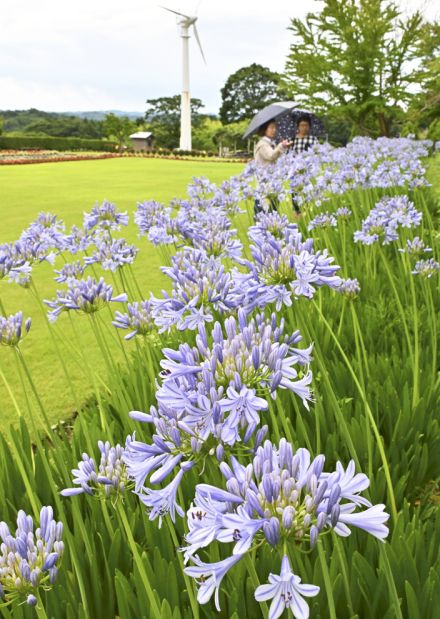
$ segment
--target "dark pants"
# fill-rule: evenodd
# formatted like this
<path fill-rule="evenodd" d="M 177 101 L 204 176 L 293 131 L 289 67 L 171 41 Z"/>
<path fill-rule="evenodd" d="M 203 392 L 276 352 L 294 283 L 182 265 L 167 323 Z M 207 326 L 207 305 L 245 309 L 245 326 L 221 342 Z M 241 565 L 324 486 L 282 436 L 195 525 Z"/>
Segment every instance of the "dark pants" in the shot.
<path fill-rule="evenodd" d="M 273 197 L 269 197 L 268 199 L 269 203 L 269 207 L 267 212 L 276 211 L 278 210 L 279 202 L 278 198 Z M 264 212 L 262 200 L 258 199 L 255 199 L 254 208 L 254 217 L 256 217 L 259 213 Z"/>
<path fill-rule="evenodd" d="M 292 192 L 291 196 L 292 200 L 292 205 L 294 210 L 296 214 L 300 214 L 300 208 L 297 201 L 295 194 Z"/>

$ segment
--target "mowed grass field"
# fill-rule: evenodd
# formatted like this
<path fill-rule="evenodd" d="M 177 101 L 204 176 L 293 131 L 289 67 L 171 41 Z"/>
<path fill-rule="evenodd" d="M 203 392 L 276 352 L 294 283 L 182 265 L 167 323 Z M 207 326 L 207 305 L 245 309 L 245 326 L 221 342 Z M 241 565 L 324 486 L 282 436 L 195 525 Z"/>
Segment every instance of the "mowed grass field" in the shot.
<path fill-rule="evenodd" d="M 232 163 L 196 162 L 128 158 L 93 161 L 49 163 L 34 165 L 0 166 L 0 242 L 14 241 L 40 211 L 50 211 L 65 221 L 67 230 L 73 224 L 82 225 L 83 212 L 106 199 L 130 214 L 130 225 L 122 233 L 128 242 L 137 244 L 140 250 L 134 266 L 136 277 L 147 299 L 150 291 L 157 294 L 164 287 L 168 287 L 167 281 L 160 271 L 161 259 L 154 247 L 144 238 L 140 239 L 132 216 L 138 201 L 153 200 L 167 202 L 175 197 L 185 197 L 187 186 L 193 176 L 206 176 L 212 181 L 218 183 L 241 171 L 244 166 Z M 22 352 L 51 423 L 68 418 L 77 408 L 41 309 L 32 291 L 0 281 L 0 297 L 8 315 L 21 310 L 33 319 L 31 330 L 21 345 Z M 77 396 L 77 401 L 84 402 L 92 392 L 92 382 L 77 349 L 86 351 L 88 365 L 106 380 L 105 364 L 86 316 L 63 314 L 53 328 Z M 0 347 L 0 427 L 18 419 L 19 414 L 28 415 L 27 397 L 36 409 L 29 386 L 24 391 L 13 351 L 6 347 Z M 40 298 L 49 299 L 55 296 L 56 289 L 64 286 L 53 281 L 53 269 L 48 263 L 35 266 L 33 278 Z M 107 312 L 108 340 L 114 353 L 122 363 L 122 355 L 115 338 L 122 335 L 110 325 L 111 317 Z M 122 308 L 117 304 L 111 304 L 111 313 Z M 111 273 L 105 275 L 107 283 L 113 283 Z M 127 342 L 126 349 L 128 353 L 135 342 Z M 61 268 L 62 262 L 58 261 L 55 268 Z"/>

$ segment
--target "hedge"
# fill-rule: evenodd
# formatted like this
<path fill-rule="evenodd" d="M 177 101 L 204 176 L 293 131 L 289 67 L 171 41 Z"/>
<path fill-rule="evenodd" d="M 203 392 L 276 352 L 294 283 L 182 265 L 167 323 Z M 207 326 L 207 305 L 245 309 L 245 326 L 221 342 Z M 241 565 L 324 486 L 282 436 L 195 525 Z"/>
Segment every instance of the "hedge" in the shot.
<path fill-rule="evenodd" d="M 115 142 L 106 141 L 98 139 L 87 139 L 71 137 L 28 137 L 24 136 L 16 137 L 0 136 L 0 149 L 16 150 L 25 149 L 39 149 L 63 151 L 70 150 L 86 150 L 115 152 L 117 145 Z"/>

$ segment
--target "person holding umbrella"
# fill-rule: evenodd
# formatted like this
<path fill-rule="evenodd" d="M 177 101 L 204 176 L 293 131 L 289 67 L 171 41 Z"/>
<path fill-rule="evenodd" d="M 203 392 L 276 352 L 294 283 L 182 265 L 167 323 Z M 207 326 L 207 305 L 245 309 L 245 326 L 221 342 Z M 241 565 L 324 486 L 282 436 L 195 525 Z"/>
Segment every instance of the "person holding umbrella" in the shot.
<path fill-rule="evenodd" d="M 274 140 L 277 132 L 277 125 L 274 120 L 270 120 L 261 126 L 258 130 L 258 134 L 260 135 L 260 139 L 256 145 L 254 152 L 254 159 L 258 166 L 264 167 L 276 161 L 288 148 L 292 143 L 287 140 L 283 140 L 277 146 Z M 269 204 L 264 205 L 262 199 L 256 198 L 254 208 L 255 217 L 259 213 L 265 210 L 277 210 L 278 206 L 278 202 L 277 198 L 269 197 Z"/>
<path fill-rule="evenodd" d="M 277 125 L 274 120 L 270 120 L 261 126 L 258 131 L 260 138 L 254 150 L 254 158 L 257 163 L 262 166 L 265 166 L 276 161 L 287 149 L 293 142 L 286 140 L 281 141 L 277 146 L 274 140 L 277 132 Z"/>

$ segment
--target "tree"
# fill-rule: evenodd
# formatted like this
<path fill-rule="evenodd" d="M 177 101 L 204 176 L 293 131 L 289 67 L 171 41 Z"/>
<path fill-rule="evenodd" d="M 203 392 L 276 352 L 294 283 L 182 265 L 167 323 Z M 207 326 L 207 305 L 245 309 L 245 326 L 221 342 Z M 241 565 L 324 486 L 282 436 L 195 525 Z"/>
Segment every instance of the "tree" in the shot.
<path fill-rule="evenodd" d="M 215 137 L 217 132 L 222 126 L 219 120 L 207 116 L 203 119 L 202 123 L 195 128 L 193 132 L 192 146 L 195 150 L 214 151 L 217 149 L 217 145 Z"/>
<path fill-rule="evenodd" d="M 2 116 L 0 116 L 0 137 L 2 134 L 4 122 L 4 120 Z"/>
<path fill-rule="evenodd" d="M 284 93 L 321 113 L 331 111 L 332 107 L 351 121 L 353 134 L 390 135 L 393 128 L 393 124 L 414 96 L 413 84 L 417 82 L 417 60 L 420 56 L 420 42 L 422 34 L 422 18 L 419 11 L 404 19 L 396 3 L 388 0 L 324 0 L 324 7 L 320 13 L 309 13 L 304 20 L 297 18 L 291 20 L 290 28 L 294 38 L 287 61 L 284 81 Z"/>
<path fill-rule="evenodd" d="M 221 126 L 217 131 L 214 138 L 219 147 L 228 147 L 235 151 L 239 149 L 248 149 L 249 140 L 244 140 L 243 135 L 248 125 L 248 121 L 244 120 L 241 121 Z"/>
<path fill-rule="evenodd" d="M 120 150 L 131 133 L 135 131 L 136 127 L 136 123 L 132 121 L 126 116 L 117 116 L 112 113 L 108 113 L 105 117 L 103 124 L 106 135 L 108 138 L 115 139 L 118 143 Z"/>
<path fill-rule="evenodd" d="M 408 131 L 417 133 L 421 130 L 432 139 L 436 140 L 440 139 L 440 23 L 436 22 L 424 25 L 420 46 L 421 63 L 418 74 L 418 81 L 422 89 L 414 98 L 409 109 L 407 127 Z"/>
<path fill-rule="evenodd" d="M 155 99 L 149 99 L 146 102 L 149 107 L 144 115 L 149 129 L 153 133 L 156 145 L 165 148 L 177 148 L 179 144 L 180 128 L 180 116 L 181 98 L 179 94 L 171 97 L 163 97 Z M 191 111 L 192 127 L 197 128 L 201 123 L 204 117 L 198 111 L 204 106 L 200 99 L 191 98 Z"/>
<path fill-rule="evenodd" d="M 220 110 L 220 119 L 224 125 L 246 119 L 249 119 L 261 109 L 278 98 L 278 88 L 280 81 L 280 75 L 261 65 L 255 63 L 247 67 L 243 67 L 228 77 L 224 86 L 221 90 L 222 102 Z"/>

